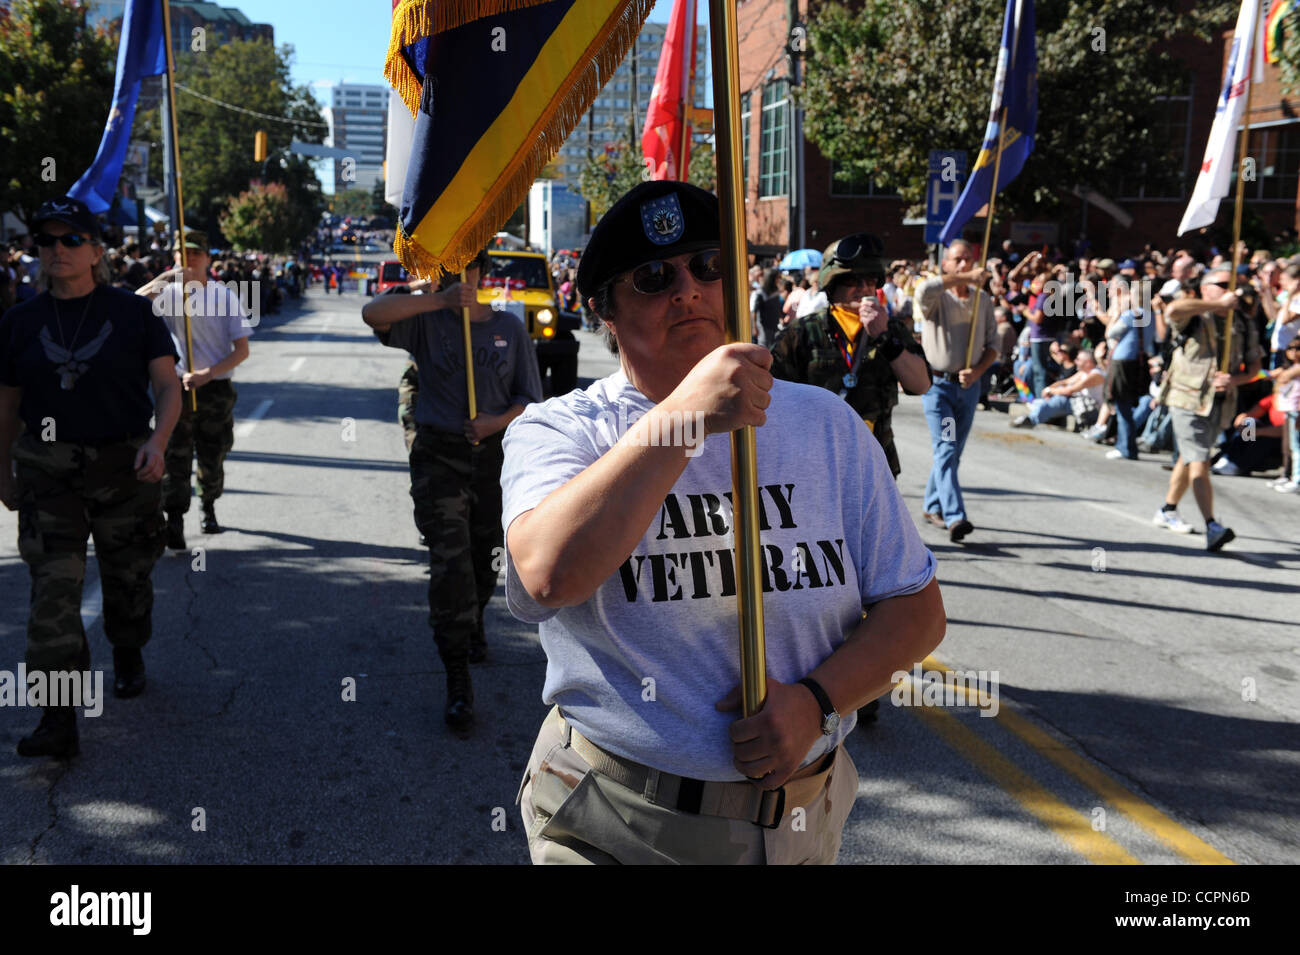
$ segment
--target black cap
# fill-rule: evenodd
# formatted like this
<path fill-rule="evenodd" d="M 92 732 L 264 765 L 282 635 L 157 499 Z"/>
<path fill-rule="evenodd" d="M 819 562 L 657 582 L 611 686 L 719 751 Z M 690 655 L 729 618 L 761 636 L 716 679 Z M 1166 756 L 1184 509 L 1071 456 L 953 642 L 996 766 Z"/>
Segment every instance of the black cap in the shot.
<path fill-rule="evenodd" d="M 577 283 L 584 301 L 613 278 L 646 262 L 668 258 L 688 252 L 717 247 L 721 244 L 719 206 L 715 195 L 688 183 L 670 180 L 642 182 L 622 196 L 597 223 L 579 263 Z"/>
<path fill-rule="evenodd" d="M 46 222 L 51 221 L 61 222 L 80 232 L 86 233 L 97 239 L 100 235 L 100 227 L 96 217 L 82 201 L 69 197 L 47 201 L 42 205 L 32 225 L 33 229 L 37 229 Z"/>

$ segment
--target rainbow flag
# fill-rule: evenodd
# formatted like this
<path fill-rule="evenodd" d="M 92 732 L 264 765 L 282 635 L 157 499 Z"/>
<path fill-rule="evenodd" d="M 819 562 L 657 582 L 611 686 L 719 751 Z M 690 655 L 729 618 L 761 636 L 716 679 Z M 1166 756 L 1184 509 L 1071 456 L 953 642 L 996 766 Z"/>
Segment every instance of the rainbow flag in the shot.
<path fill-rule="evenodd" d="M 403 0 L 397 5 L 384 73 L 416 120 L 404 186 L 394 247 L 398 257 L 412 273 L 432 279 L 460 271 L 492 238 L 527 195 L 531 185 L 581 119 L 631 47 L 655 0 Z"/>
<path fill-rule="evenodd" d="M 1283 26 L 1287 15 L 1297 4 L 1300 0 L 1273 0 L 1266 16 L 1265 27 L 1265 53 L 1267 62 L 1273 64 L 1280 62 L 1280 52 L 1283 36 Z"/>
<path fill-rule="evenodd" d="M 1018 377 L 1013 377 L 1013 381 L 1017 391 L 1020 400 L 1026 402 L 1032 400 L 1032 390 L 1026 382 Z"/>

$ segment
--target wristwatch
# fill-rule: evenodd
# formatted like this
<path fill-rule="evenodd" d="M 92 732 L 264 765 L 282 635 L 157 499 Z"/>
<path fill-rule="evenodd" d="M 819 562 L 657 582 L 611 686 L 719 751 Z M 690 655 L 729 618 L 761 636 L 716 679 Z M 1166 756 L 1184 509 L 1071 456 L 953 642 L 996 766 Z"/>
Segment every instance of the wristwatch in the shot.
<path fill-rule="evenodd" d="M 828 696 L 822 687 L 814 679 L 806 677 L 798 681 L 799 684 L 806 686 L 815 697 L 822 712 L 822 717 L 821 731 L 823 735 L 831 736 L 836 732 L 840 725 L 842 717 L 834 708 Z"/>

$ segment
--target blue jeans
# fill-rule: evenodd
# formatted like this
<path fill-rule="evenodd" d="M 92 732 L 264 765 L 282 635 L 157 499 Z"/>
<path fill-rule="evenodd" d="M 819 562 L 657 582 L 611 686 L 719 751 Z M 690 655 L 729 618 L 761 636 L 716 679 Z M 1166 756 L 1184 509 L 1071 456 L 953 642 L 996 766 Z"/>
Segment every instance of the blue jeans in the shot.
<path fill-rule="evenodd" d="M 1050 346 L 1052 340 L 1030 341 L 1032 381 L 1029 383 L 1035 397 L 1042 395 L 1048 383 L 1048 364 L 1051 359 Z"/>
<path fill-rule="evenodd" d="M 922 396 L 924 410 L 931 436 L 933 463 L 924 494 L 924 511 L 940 514 L 948 526 L 967 518 L 957 474 L 961 456 L 972 425 L 979 398 L 979 387 L 975 384 L 963 390 L 958 383 L 935 378 L 929 390 Z"/>
<path fill-rule="evenodd" d="M 1116 448 L 1125 458 L 1133 460 L 1138 459 L 1137 438 L 1138 428 L 1135 418 L 1135 405 L 1117 399 L 1114 404 L 1117 427 Z"/>
<path fill-rule="evenodd" d="M 1046 398 L 1036 398 L 1031 402 L 1028 417 L 1035 425 L 1065 417 L 1070 414 L 1071 408 L 1070 397 L 1063 395 L 1053 395 Z"/>
<path fill-rule="evenodd" d="M 1286 412 L 1286 427 L 1290 449 L 1291 479 L 1300 484 L 1300 413 L 1294 412 Z"/>

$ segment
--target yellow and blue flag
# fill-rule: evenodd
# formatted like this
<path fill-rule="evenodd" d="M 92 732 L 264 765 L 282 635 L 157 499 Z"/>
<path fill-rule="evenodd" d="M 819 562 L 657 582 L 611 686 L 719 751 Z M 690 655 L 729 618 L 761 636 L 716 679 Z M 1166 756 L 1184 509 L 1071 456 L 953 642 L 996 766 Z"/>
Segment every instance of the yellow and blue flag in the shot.
<path fill-rule="evenodd" d="M 107 212 L 116 193 L 129 142 L 142 78 L 166 73 L 166 50 L 164 43 L 162 0 L 127 0 L 124 8 L 116 71 L 113 101 L 96 157 L 90 167 L 68 192 L 69 196 L 81 200 L 95 213 Z"/>
<path fill-rule="evenodd" d="M 964 189 L 940 234 L 940 242 L 945 245 L 960 237 L 963 227 L 989 200 L 991 195 L 1005 188 L 1021 170 L 1027 157 L 1033 150 L 1037 113 L 1037 73 L 1033 0 L 1008 0 L 988 123 L 981 149 Z M 1000 144 L 1002 154 L 996 190 L 992 189 L 996 155 Z M 1004 106 L 1006 110 L 1005 129 L 1000 128 Z"/>
<path fill-rule="evenodd" d="M 457 272 L 483 248 L 525 198 L 530 186 L 575 127 L 631 47 L 655 0 L 404 0 L 393 12 L 393 34 L 384 72 L 415 118 L 413 146 L 405 180 L 394 250 L 405 266 L 417 275 L 437 279 L 444 272 Z"/>

